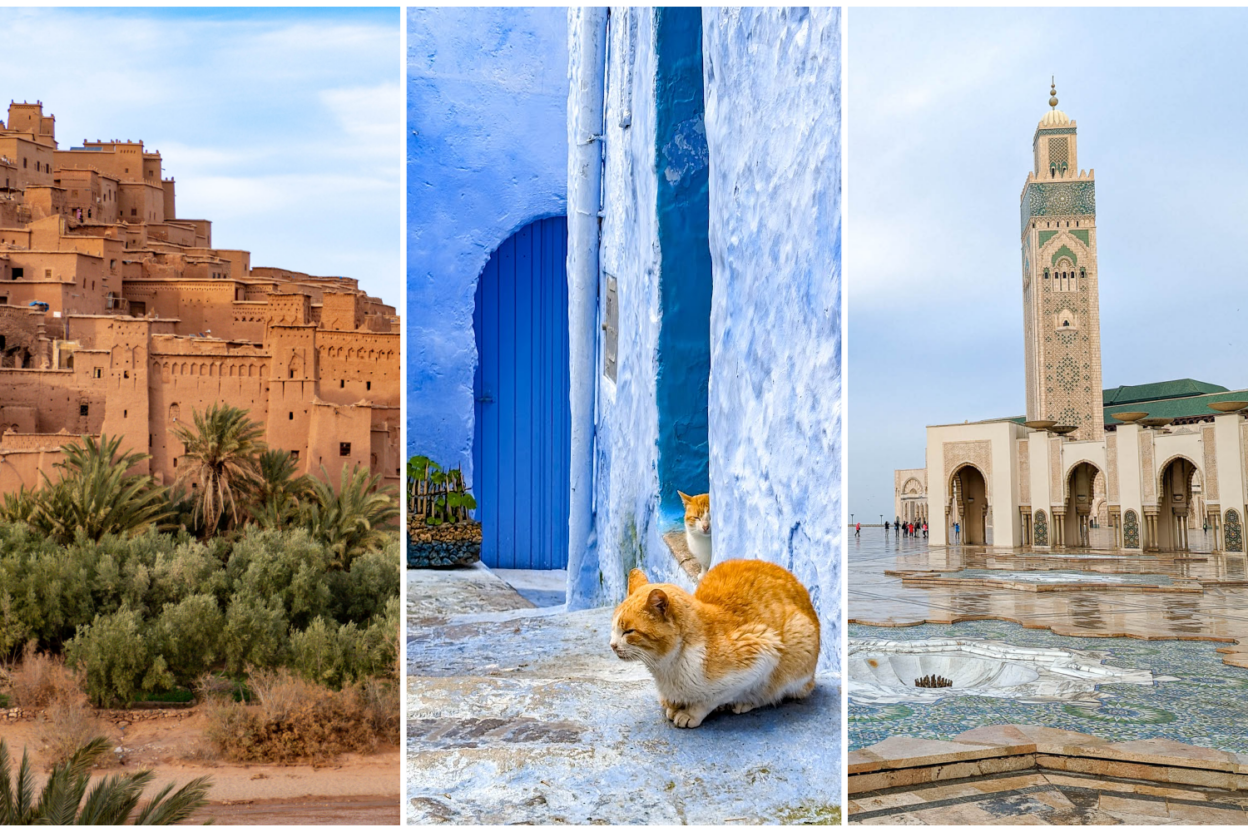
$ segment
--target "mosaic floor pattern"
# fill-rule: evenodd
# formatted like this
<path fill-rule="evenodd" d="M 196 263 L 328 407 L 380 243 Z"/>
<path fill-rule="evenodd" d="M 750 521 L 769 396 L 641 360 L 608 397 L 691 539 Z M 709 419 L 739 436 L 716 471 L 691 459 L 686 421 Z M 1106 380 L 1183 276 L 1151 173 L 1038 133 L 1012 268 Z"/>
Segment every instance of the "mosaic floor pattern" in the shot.
<path fill-rule="evenodd" d="M 958 696 L 931 703 L 897 703 L 876 705 L 849 701 L 849 737 L 851 749 L 863 748 L 895 735 L 947 740 L 977 726 L 995 724 L 1035 724 L 1092 734 L 1111 741 L 1162 738 L 1239 753 L 1248 753 L 1248 732 L 1228 730 L 1243 723 L 1248 695 L 1248 670 L 1225 665 L 1207 643 L 1174 641 L 1145 641 L 1127 638 L 1071 638 L 1000 621 L 978 621 L 947 625 L 928 624 L 904 629 L 850 625 L 850 638 L 897 639 L 903 632 L 906 639 L 951 638 L 993 639 L 1024 647 L 1059 647 L 1103 652 L 1109 664 L 1152 670 L 1155 674 L 1176 677 L 1177 681 L 1160 682 L 1153 686 L 1109 684 L 1098 687 L 1104 698 L 1097 703 L 1052 703 L 1032 704 L 974 696 Z"/>

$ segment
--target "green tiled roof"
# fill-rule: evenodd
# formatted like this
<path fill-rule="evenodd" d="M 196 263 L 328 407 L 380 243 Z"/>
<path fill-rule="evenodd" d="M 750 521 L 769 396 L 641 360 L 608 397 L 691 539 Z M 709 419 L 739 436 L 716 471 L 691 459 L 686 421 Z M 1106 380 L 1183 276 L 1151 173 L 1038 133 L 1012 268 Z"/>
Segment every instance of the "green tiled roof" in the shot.
<path fill-rule="evenodd" d="M 1103 390 L 1103 417 L 1105 426 L 1117 426 L 1123 424 L 1111 416 L 1115 413 L 1134 412 L 1148 412 L 1148 417 L 1180 419 L 1192 417 L 1212 417 L 1218 413 L 1207 406 L 1218 401 L 1248 401 L 1248 389 L 1231 391 L 1225 387 L 1191 379 L 1180 379 L 1171 381 L 1122 386 Z M 1025 415 L 989 421 L 1011 421 L 1021 425 L 1027 420 Z"/>
<path fill-rule="evenodd" d="M 1188 378 L 1140 385 L 1125 385 L 1103 391 L 1103 405 L 1109 406 L 1228 392 L 1225 387 Z"/>
<path fill-rule="evenodd" d="M 1220 387 L 1218 392 L 1175 398 L 1167 398 L 1145 401 L 1133 401 L 1129 404 L 1120 404 L 1104 407 L 1104 420 L 1106 425 L 1117 425 L 1122 424 L 1111 417 L 1113 413 L 1132 412 L 1147 412 L 1149 418 L 1168 418 L 1179 419 L 1189 417 L 1211 417 L 1218 414 L 1207 405 L 1221 401 L 1248 401 L 1248 390 L 1229 391 Z"/>

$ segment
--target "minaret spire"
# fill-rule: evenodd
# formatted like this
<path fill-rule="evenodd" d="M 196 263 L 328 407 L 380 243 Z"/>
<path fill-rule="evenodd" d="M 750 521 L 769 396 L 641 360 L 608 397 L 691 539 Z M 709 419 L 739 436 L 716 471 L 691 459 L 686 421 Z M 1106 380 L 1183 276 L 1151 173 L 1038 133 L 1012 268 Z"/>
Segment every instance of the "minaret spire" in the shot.
<path fill-rule="evenodd" d="M 1049 105 L 1050 103 L 1051 108 L 1056 109 L 1058 102 L 1056 95 L 1055 76 L 1051 76 L 1051 87 Z"/>

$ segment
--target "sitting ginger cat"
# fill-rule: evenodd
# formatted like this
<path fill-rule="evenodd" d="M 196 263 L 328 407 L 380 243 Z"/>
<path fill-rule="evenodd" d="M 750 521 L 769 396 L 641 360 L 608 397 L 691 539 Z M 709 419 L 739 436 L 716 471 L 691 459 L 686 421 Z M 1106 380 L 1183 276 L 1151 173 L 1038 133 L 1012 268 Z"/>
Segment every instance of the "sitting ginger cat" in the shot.
<path fill-rule="evenodd" d="M 666 717 L 678 728 L 696 728 L 715 709 L 729 705 L 736 714 L 791 698 L 803 698 L 812 691 L 820 646 L 820 627 L 807 590 L 788 570 L 763 560 L 730 560 L 713 567 L 701 580 L 694 596 L 673 584 L 650 584 L 643 570 L 635 569 L 629 574 L 628 597 L 615 609 L 610 646 L 622 660 L 642 660 L 654 677 Z"/>

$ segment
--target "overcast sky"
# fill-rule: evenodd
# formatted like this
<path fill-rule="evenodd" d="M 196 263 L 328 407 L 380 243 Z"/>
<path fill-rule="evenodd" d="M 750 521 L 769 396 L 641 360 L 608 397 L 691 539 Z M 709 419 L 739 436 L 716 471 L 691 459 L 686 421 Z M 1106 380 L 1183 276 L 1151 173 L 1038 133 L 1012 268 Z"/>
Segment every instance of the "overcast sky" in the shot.
<path fill-rule="evenodd" d="M 860 523 L 892 516 L 892 469 L 924 466 L 925 425 L 1019 415 L 1025 412 L 1019 219 L 1019 195 L 1032 162 L 1031 141 L 1038 120 L 1048 110 L 1049 76 L 1056 75 L 1060 108 L 1078 123 L 1079 166 L 1096 172 L 1103 380 L 1105 387 L 1191 377 L 1236 389 L 1248 387 L 1245 251 L 1248 234 L 1248 108 L 1243 107 L 1248 76 L 1248 10 L 1054 9 L 852 9 L 848 16 L 848 218 L 845 235 L 849 328 L 850 509 Z"/>
<path fill-rule="evenodd" d="M 357 277 L 365 290 L 397 306 L 400 300 L 400 170 L 403 134 L 400 83 L 399 12 L 395 9 L 229 9 L 121 10 L 0 8 L 4 47 L 0 52 L 0 107 L 7 112 L 8 100 L 43 101 L 45 113 L 54 113 L 59 147 L 79 146 L 83 140 L 135 139 L 162 153 L 165 175 L 177 179 L 177 212 L 181 217 L 212 219 L 214 246 L 251 250 L 253 266 L 275 266 L 317 274 Z"/>

